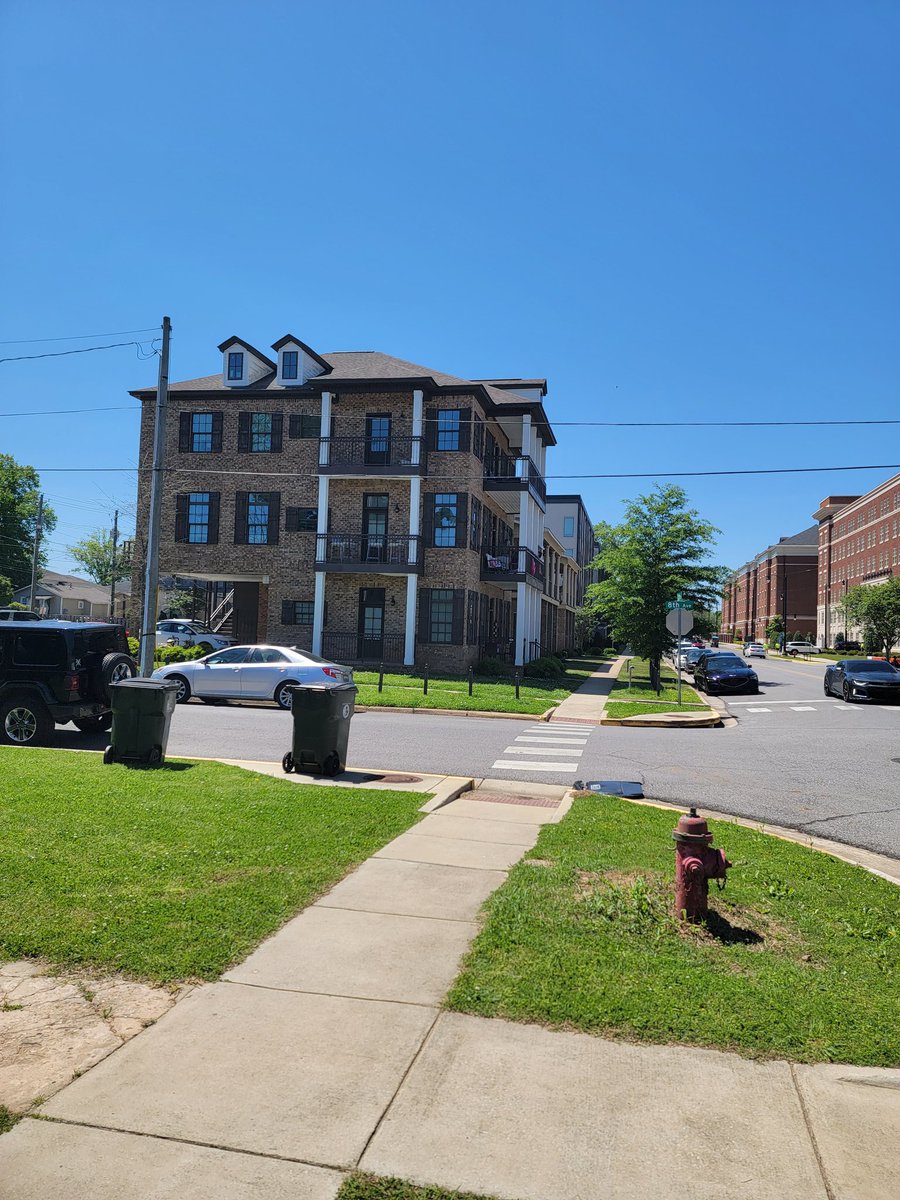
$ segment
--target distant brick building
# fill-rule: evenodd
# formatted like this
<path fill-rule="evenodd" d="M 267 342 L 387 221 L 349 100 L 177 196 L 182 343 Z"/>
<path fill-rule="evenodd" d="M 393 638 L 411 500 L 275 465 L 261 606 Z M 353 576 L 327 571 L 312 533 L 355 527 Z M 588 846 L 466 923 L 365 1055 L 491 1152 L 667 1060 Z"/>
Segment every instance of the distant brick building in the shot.
<path fill-rule="evenodd" d="M 736 640 L 763 640 L 766 627 L 773 617 L 787 615 L 787 637 L 797 636 L 813 639 L 816 634 L 816 608 L 819 538 L 818 526 L 814 525 L 796 535 L 781 538 L 732 574 L 723 590 L 721 629 L 726 636 L 733 631 Z"/>

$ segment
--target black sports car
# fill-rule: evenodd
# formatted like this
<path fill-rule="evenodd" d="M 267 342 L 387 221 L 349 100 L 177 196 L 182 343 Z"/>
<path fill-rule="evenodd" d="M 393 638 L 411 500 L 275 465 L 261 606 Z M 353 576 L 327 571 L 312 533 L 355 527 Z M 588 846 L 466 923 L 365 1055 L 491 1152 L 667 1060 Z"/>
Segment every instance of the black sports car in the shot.
<path fill-rule="evenodd" d="M 826 696 L 837 695 L 847 702 L 864 699 L 900 700 L 900 671 L 884 660 L 856 659 L 843 659 L 829 666 L 824 675 L 824 692 Z"/>
<path fill-rule="evenodd" d="M 737 692 L 745 690 L 754 693 L 758 692 L 758 676 L 744 661 L 733 654 L 705 654 L 697 662 L 694 677 L 695 686 L 701 691 L 711 694 L 718 692 Z"/>

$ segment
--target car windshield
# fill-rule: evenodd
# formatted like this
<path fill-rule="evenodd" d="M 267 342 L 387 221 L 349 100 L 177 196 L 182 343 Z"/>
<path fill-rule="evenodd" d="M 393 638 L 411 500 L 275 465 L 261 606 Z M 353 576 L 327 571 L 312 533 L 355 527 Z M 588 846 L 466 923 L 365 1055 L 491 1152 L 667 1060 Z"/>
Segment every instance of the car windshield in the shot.
<path fill-rule="evenodd" d="M 183 622 L 188 625 L 190 629 L 196 632 L 207 633 L 212 634 L 214 631 L 207 625 L 201 622 L 194 621 Z"/>
<path fill-rule="evenodd" d="M 742 661 L 736 655 L 726 654 L 708 656 L 706 660 L 706 667 L 714 669 L 723 669 L 738 666 L 744 667 Z"/>
<path fill-rule="evenodd" d="M 894 676 L 898 675 L 898 671 L 890 664 L 883 660 L 848 660 L 843 664 L 845 669 L 856 674 L 884 674 Z"/>

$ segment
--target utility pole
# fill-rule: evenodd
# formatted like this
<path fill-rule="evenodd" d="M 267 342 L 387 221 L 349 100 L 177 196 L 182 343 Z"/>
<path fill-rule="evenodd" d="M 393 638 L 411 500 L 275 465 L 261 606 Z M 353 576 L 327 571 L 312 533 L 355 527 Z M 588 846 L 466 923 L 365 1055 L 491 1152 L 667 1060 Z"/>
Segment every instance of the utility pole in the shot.
<path fill-rule="evenodd" d="M 787 569 L 787 564 L 785 564 L 784 569 L 782 593 L 782 621 L 783 625 L 782 638 L 782 653 L 786 653 L 787 637 L 787 586 L 788 582 Z"/>
<path fill-rule="evenodd" d="M 158 600 L 160 514 L 164 476 L 169 365 L 169 348 L 171 328 L 170 317 L 164 316 L 162 326 L 162 339 L 156 400 L 153 454 L 144 595 L 140 648 L 140 673 L 145 676 L 152 675 L 155 649 L 155 635 Z"/>
<path fill-rule="evenodd" d="M 37 582 L 39 552 L 42 527 L 43 494 L 39 495 L 37 518 L 35 526 L 30 593 L 29 605 L 32 611 L 36 611 L 35 606 L 35 597 Z"/>
<path fill-rule="evenodd" d="M 111 534 L 112 547 L 111 562 L 110 613 L 109 611 L 110 621 L 114 620 L 115 616 L 116 576 L 116 565 L 118 534 L 118 510 L 116 510 L 114 516 L 114 522 Z"/>

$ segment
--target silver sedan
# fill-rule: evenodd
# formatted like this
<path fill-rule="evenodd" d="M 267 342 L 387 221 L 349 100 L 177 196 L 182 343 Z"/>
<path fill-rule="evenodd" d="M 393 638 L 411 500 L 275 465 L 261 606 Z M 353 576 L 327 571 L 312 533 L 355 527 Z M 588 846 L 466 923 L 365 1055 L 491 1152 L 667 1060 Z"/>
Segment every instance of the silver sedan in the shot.
<path fill-rule="evenodd" d="M 194 661 L 175 663 L 156 669 L 153 678 L 168 679 L 178 684 L 177 702 L 184 703 L 194 696 L 208 703 L 233 699 L 258 700 L 273 700 L 281 709 L 290 710 L 292 700 L 290 688 L 297 685 L 332 686 L 353 681 L 352 670 L 318 657 L 308 652 L 280 646 L 244 645 L 221 650 Z"/>

